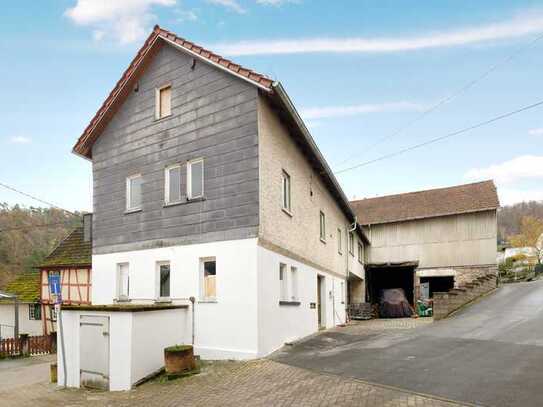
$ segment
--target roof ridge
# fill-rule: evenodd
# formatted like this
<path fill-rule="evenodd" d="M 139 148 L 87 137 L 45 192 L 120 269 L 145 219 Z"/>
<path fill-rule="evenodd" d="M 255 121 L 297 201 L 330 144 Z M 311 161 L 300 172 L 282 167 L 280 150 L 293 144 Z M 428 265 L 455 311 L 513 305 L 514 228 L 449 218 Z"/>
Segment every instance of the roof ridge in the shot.
<path fill-rule="evenodd" d="M 392 197 L 399 196 L 403 196 L 421 194 L 421 193 L 437 191 L 442 190 L 458 188 L 480 184 L 488 183 L 492 183 L 495 189 L 496 188 L 493 179 L 486 180 L 480 181 L 464 184 L 459 184 L 451 186 L 445 187 L 440 187 L 408 192 L 385 195 L 359 199 L 350 201 L 351 204 L 355 204 L 358 202 Z"/>

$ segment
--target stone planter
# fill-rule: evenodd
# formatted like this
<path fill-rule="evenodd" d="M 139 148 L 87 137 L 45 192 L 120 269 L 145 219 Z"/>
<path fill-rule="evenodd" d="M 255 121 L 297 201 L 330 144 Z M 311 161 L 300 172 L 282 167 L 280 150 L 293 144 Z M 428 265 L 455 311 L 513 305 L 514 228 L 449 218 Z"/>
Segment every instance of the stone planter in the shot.
<path fill-rule="evenodd" d="M 165 370 L 168 375 L 178 375 L 191 372 L 196 369 L 196 363 L 193 351 L 193 346 L 189 345 L 176 345 L 164 349 L 165 366 Z"/>

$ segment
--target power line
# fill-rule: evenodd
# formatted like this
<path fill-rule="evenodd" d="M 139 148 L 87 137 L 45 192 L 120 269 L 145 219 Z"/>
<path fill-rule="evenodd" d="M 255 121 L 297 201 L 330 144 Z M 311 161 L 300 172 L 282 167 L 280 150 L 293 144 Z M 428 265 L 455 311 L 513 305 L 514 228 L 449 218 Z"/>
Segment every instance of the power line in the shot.
<path fill-rule="evenodd" d="M 78 217 L 80 217 L 80 215 L 60 207 L 54 204 L 24 192 L 19 190 L 15 188 L 0 182 L 0 186 L 17 193 L 32 199 L 50 206 L 53 208 L 61 210 L 71 215 Z"/>
<path fill-rule="evenodd" d="M 23 226 L 13 227 L 2 229 L 0 229 L 0 233 L 3 232 L 22 230 L 38 228 L 46 228 L 60 226 L 72 224 L 73 221 L 63 221 L 65 222 L 60 222 L 44 224 L 29 225 Z"/>
<path fill-rule="evenodd" d="M 438 103 L 423 111 L 417 116 L 403 126 L 392 133 L 379 139 L 374 143 L 365 148 L 363 152 L 364 154 L 377 146 L 387 140 L 395 137 L 403 133 L 403 132 L 435 111 L 445 104 L 468 91 L 470 89 L 500 67 L 510 62 L 520 54 L 534 45 L 543 38 L 543 34 L 541 34 L 524 46 L 520 47 L 514 52 L 485 71 L 479 76 L 465 84 L 456 91 L 442 99 Z M 349 161 L 357 155 L 354 153 L 336 165 L 339 166 Z"/>
<path fill-rule="evenodd" d="M 427 145 L 432 144 L 445 139 L 465 133 L 514 115 L 537 107 L 543 105 L 543 101 L 540 101 L 518 109 L 495 117 L 476 124 L 448 134 L 428 140 L 424 142 L 410 146 L 392 153 L 387 154 L 379 157 L 335 172 L 334 174 L 339 174 L 371 164 L 380 161 L 397 156 L 412 150 L 420 148 Z"/>

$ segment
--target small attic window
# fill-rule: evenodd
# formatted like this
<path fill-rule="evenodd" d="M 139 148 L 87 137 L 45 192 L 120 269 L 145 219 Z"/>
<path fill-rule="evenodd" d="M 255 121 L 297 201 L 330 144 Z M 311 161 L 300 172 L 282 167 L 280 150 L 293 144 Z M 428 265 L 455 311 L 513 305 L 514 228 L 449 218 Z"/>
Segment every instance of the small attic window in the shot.
<path fill-rule="evenodd" d="M 167 85 L 156 89 L 156 97 L 155 118 L 160 119 L 171 115 L 171 85 Z"/>

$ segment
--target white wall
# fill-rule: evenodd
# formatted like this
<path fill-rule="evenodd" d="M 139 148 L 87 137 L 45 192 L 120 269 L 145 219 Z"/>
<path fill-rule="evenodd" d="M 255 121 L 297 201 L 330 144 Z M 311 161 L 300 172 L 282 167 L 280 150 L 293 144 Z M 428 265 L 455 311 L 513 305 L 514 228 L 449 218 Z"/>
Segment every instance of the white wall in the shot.
<path fill-rule="evenodd" d="M 109 365 L 110 391 L 116 391 L 129 390 L 134 383 L 161 368 L 164 364 L 164 348 L 173 344 L 190 343 L 190 336 L 187 329 L 190 319 L 188 315 L 188 309 L 173 309 L 147 312 L 113 312 L 91 311 L 63 311 L 64 341 L 64 346 L 66 357 L 67 379 L 66 386 L 71 387 L 80 387 L 80 328 L 79 323 L 81 315 L 104 316 L 109 317 Z M 61 339 L 59 335 L 57 356 L 58 366 L 58 383 L 61 387 L 64 383 L 64 375 Z"/>
<path fill-rule="evenodd" d="M 171 283 L 171 298 L 173 302 L 188 303 L 188 298 L 194 295 L 198 300 L 195 305 L 195 351 L 205 359 L 237 358 L 241 359 L 254 358 L 258 354 L 257 321 L 257 260 L 256 239 L 244 239 L 244 240 L 226 241 L 97 255 L 93 255 L 92 292 L 92 304 L 112 304 L 116 296 L 117 275 L 117 263 L 129 262 L 130 286 L 131 303 L 148 303 L 156 300 L 157 288 L 156 261 L 170 261 Z M 215 302 L 200 302 L 200 258 L 216 257 L 217 278 L 216 276 L 217 298 Z"/>
<path fill-rule="evenodd" d="M 310 303 L 317 303 L 317 274 L 325 277 L 325 294 L 323 301 L 326 316 L 324 325 L 328 328 L 345 322 L 345 309 L 346 305 L 341 303 L 341 281 L 345 291 L 347 282 L 342 278 L 328 274 L 262 247 L 258 247 L 258 289 L 259 299 L 258 304 L 259 330 L 259 356 L 264 356 L 276 350 L 288 342 L 302 338 L 318 331 L 318 321 L 317 308 L 310 308 Z M 280 295 L 279 264 L 285 263 L 290 271 L 291 266 L 297 267 L 298 279 L 298 294 L 300 305 L 279 305 Z M 346 300 L 346 291 L 342 299 Z"/>
<path fill-rule="evenodd" d="M 29 320 L 29 304 L 25 303 L 19 303 L 19 333 L 25 333 L 34 336 L 38 336 L 43 335 L 43 324 L 41 320 Z M 14 334 L 14 328 L 5 326 L 5 325 L 14 326 L 14 304 L 0 304 L 0 317 L 1 331 L 0 333 L 2 338 L 12 338 Z"/>

